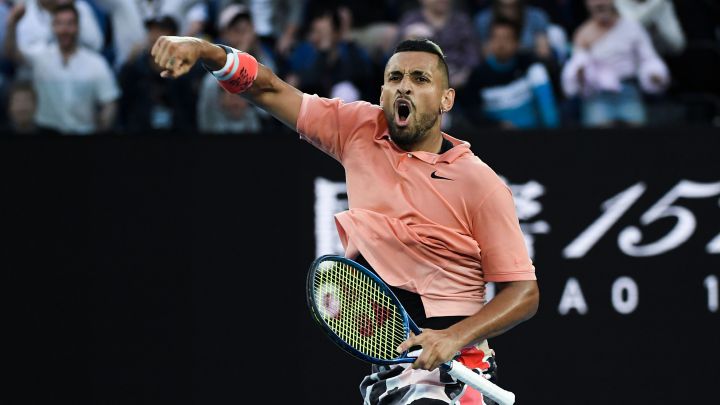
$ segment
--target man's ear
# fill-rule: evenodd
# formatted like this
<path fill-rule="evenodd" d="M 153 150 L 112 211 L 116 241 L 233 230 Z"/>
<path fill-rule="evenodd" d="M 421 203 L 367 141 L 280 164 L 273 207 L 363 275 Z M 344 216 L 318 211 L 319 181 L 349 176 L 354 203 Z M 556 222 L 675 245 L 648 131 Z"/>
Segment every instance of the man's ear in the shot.
<path fill-rule="evenodd" d="M 384 85 L 381 85 L 381 89 L 379 101 L 379 104 L 382 108 L 383 100 L 383 93 Z"/>
<path fill-rule="evenodd" d="M 454 104 L 455 96 L 455 91 L 453 88 L 449 88 L 443 92 L 443 95 L 441 99 L 441 108 L 443 112 L 447 112 L 451 110 Z"/>

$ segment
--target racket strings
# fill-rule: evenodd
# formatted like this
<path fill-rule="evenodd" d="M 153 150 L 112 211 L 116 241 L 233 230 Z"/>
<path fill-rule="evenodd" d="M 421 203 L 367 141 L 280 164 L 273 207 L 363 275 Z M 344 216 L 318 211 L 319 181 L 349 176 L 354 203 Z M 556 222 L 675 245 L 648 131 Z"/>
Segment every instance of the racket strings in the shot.
<path fill-rule="evenodd" d="M 322 263 L 315 275 L 313 282 L 316 302 L 319 303 L 321 320 L 341 339 L 357 350 L 369 356 L 380 359 L 397 359 L 396 347 L 407 338 L 407 333 L 403 317 L 399 309 L 379 284 L 367 275 L 345 263 L 336 261 L 327 261 Z"/>

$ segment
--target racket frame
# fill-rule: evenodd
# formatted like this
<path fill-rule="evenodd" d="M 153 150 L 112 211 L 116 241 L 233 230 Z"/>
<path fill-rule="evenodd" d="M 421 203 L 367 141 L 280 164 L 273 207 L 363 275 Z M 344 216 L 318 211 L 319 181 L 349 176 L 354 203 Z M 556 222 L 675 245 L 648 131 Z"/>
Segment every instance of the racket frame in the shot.
<path fill-rule="evenodd" d="M 382 359 L 370 356 L 358 350 L 339 337 L 328 325 L 322 318 L 321 314 L 322 312 L 318 307 L 315 298 L 314 277 L 321 263 L 327 261 L 332 261 L 341 262 L 356 269 L 376 282 L 381 289 L 385 292 L 397 309 L 402 318 L 403 325 L 406 338 L 409 337 L 409 331 L 418 334 L 422 332 L 409 316 L 399 300 L 385 282 L 381 280 L 378 276 L 360 264 L 341 256 L 333 255 L 324 255 L 314 260 L 310 267 L 307 278 L 306 286 L 307 290 L 306 297 L 308 306 L 316 323 L 322 328 L 327 336 L 336 344 L 350 354 L 364 361 L 376 364 L 388 365 L 406 363 L 413 363 L 417 357 L 407 357 L 408 350 L 399 354 L 395 359 Z"/>

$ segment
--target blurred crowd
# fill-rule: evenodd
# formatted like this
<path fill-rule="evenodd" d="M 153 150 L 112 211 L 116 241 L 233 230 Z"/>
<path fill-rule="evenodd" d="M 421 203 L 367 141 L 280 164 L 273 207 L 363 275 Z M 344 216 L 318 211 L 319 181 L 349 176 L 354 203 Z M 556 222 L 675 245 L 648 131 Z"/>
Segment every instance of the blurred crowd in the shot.
<path fill-rule="evenodd" d="M 305 92 L 352 101 L 378 101 L 384 66 L 399 40 L 426 37 L 442 46 L 449 68 L 451 86 L 458 90 L 455 108 L 444 118 L 443 127 L 524 129 L 570 127 L 605 127 L 679 124 L 720 126 L 720 2 L 713 0 L 397 0 L 329 1 L 313 0 L 0 0 L 0 100 L 3 128 L 8 133 L 94 134 L 103 132 L 130 133 L 165 131 L 176 133 L 249 134 L 270 131 L 281 124 L 239 97 L 226 93 L 200 65 L 178 80 L 162 79 L 149 51 L 161 35 L 186 35 L 199 37 L 249 52 L 285 80 Z"/>

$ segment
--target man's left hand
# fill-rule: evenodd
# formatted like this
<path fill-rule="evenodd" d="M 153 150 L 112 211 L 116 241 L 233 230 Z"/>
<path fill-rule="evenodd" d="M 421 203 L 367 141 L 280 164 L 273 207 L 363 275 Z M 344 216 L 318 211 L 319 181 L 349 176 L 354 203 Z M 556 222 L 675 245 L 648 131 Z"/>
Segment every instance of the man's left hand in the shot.
<path fill-rule="evenodd" d="M 423 333 L 419 335 L 414 335 L 402 343 L 397 349 L 399 353 L 403 352 L 414 346 L 421 346 L 423 350 L 421 354 L 411 366 L 415 369 L 422 369 L 430 371 L 435 369 L 440 365 L 450 360 L 458 353 L 462 346 L 462 344 L 456 335 L 447 329 L 441 330 L 423 329 Z"/>

